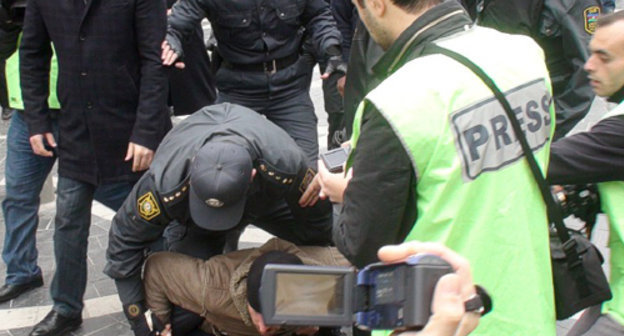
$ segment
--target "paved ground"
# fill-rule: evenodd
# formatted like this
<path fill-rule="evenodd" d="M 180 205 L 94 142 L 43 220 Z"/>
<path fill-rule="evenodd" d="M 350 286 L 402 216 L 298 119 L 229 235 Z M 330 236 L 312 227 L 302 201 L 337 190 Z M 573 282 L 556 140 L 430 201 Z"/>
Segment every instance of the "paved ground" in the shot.
<path fill-rule="evenodd" d="M 108 209 L 98 204 L 94 204 L 92 225 L 89 240 L 88 258 L 89 276 L 85 299 L 84 324 L 73 335 L 130 336 L 132 333 L 121 311 L 121 306 L 117 298 L 114 282 L 101 272 L 105 262 L 105 250 L 108 238 L 107 234 L 113 213 Z M 54 202 L 48 202 L 41 207 L 39 227 L 37 233 L 39 256 L 39 264 L 43 271 L 44 286 L 14 300 L 0 305 L 0 336 L 12 336 L 27 335 L 33 325 L 44 317 L 50 309 L 49 285 L 55 268 L 52 241 L 53 230 Z M 324 147 L 327 127 L 326 116 L 323 110 L 321 84 L 316 74 L 311 88 L 311 94 L 319 121 L 319 143 Z M 4 199 L 4 167 L 8 122 L 0 122 L 0 200 Z M 252 228 L 246 231 L 241 240 L 241 247 L 257 246 L 267 239 L 268 235 L 260 230 Z M 608 259 L 608 252 L 605 247 L 607 235 L 605 219 L 601 217 L 595 240 Z M 600 100 L 595 102 L 592 113 L 578 129 L 583 129 L 595 121 L 606 109 L 604 102 Z M 575 319 L 559 322 L 558 335 L 563 335 Z M 0 280 L 4 280 L 6 269 L 4 263 L 0 263 Z M 4 237 L 4 222 L 0 217 L 0 237 Z M 49 191 L 43 198 L 52 201 L 53 195 Z M 618 0 L 618 7 L 622 8 L 622 0 Z"/>

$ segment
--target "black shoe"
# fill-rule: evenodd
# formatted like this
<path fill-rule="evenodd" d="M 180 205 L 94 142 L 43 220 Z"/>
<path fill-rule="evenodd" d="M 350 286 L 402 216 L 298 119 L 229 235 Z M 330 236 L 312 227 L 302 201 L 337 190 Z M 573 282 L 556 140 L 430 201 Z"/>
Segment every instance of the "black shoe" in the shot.
<path fill-rule="evenodd" d="M 9 120 L 11 117 L 15 110 L 10 108 L 2 108 L 1 116 L 2 120 Z"/>
<path fill-rule="evenodd" d="M 77 329 L 82 324 L 82 320 L 81 316 L 73 317 L 66 317 L 58 313 L 54 310 L 51 310 L 42 321 L 35 325 L 29 335 L 30 336 L 64 336 Z"/>
<path fill-rule="evenodd" d="M 0 303 L 8 301 L 15 298 L 24 293 L 32 289 L 43 286 L 43 280 L 40 274 L 39 276 L 35 278 L 29 282 L 22 284 L 13 285 L 9 284 L 4 284 L 0 289 Z"/>

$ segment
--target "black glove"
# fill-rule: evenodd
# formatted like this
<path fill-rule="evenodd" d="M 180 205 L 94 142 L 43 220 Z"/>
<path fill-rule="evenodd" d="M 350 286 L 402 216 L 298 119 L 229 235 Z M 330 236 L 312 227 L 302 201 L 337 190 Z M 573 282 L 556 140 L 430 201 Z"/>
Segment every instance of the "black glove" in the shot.
<path fill-rule="evenodd" d="M 329 76 L 333 74 L 334 73 L 339 73 L 346 74 L 347 70 L 347 64 L 343 59 L 341 55 L 333 55 L 335 56 L 330 56 L 327 61 L 327 66 L 326 66 L 324 75 L 328 75 Z"/>
<path fill-rule="evenodd" d="M 169 33 L 167 33 L 166 37 L 166 41 L 169 45 L 172 50 L 178 55 L 176 62 L 181 60 L 183 58 L 184 54 L 181 40 L 177 37 Z"/>
<path fill-rule="evenodd" d="M 154 335 L 150 329 L 147 320 L 145 316 L 146 308 L 144 302 L 139 302 L 137 303 L 127 304 L 123 306 L 124 313 L 128 320 L 133 331 L 135 336 L 149 336 Z"/>

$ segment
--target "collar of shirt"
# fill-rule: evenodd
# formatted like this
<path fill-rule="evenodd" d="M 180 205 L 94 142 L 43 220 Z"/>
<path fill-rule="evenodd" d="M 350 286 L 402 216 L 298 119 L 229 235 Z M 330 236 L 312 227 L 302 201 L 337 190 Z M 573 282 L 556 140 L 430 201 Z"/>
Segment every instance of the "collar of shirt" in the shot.
<path fill-rule="evenodd" d="M 440 4 L 428 10 L 415 20 L 396 40 L 373 67 L 373 72 L 382 78 L 389 76 L 405 62 L 404 55 L 410 55 L 409 60 L 422 53 L 422 50 L 415 52 L 416 47 L 422 47 L 424 42 L 429 42 L 461 30 L 464 26 L 472 24 L 472 22 L 462 6 L 455 0 L 445 0 Z"/>

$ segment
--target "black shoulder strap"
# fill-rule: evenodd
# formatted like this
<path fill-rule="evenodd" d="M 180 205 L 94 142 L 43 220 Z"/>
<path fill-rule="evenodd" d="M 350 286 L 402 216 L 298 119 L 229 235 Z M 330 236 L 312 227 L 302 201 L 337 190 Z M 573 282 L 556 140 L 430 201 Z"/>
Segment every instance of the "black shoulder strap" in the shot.
<path fill-rule="evenodd" d="M 508 101 L 500 90 L 489 76 L 478 66 L 467 58 L 462 55 L 434 44 L 430 44 L 427 48 L 427 54 L 442 54 L 451 58 L 462 64 L 468 68 L 474 73 L 488 86 L 504 109 L 510 121 L 515 134 L 521 146 L 533 175 L 541 193 L 546 205 L 549 221 L 555 225 L 557 234 L 562 243 L 563 248 L 570 268 L 582 269 L 579 265 L 579 258 L 576 247 L 576 241 L 571 239 L 567 229 L 564 224 L 561 209 L 554 201 L 550 188 L 543 175 L 539 167 L 518 121 Z"/>

